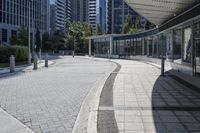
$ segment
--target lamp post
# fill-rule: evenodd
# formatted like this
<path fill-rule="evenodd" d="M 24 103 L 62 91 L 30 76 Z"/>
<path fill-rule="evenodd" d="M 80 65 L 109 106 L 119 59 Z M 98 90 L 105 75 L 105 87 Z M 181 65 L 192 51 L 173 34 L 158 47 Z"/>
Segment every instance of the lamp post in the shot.
<path fill-rule="evenodd" d="M 30 14 L 31 10 L 30 9 L 31 5 L 30 7 L 32 0 L 29 0 L 28 3 L 29 7 L 28 16 L 28 64 L 31 64 L 31 47 L 30 49 L 31 44 L 29 43 L 31 43 L 30 36 Z"/>
<path fill-rule="evenodd" d="M 161 48 L 161 53 L 162 51 L 161 55 L 162 53 L 161 66 L 161 76 L 164 76 L 165 74 L 165 64 L 164 51 L 164 36 L 162 32 L 161 37 L 161 43 L 162 41 Z"/>

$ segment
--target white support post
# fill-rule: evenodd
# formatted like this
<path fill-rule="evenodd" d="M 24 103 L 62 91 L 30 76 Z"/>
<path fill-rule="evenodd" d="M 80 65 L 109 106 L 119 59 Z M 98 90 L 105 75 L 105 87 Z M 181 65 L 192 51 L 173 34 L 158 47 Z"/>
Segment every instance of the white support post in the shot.
<path fill-rule="evenodd" d="M 114 37 L 110 36 L 110 49 L 109 56 L 110 58 L 113 53 L 113 38 Z"/>
<path fill-rule="evenodd" d="M 91 39 L 89 39 L 89 57 L 91 57 Z"/>

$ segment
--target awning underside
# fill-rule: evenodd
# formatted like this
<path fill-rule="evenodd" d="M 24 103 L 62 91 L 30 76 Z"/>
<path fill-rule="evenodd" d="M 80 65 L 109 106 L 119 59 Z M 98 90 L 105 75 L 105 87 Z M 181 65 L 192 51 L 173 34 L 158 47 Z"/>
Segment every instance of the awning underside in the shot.
<path fill-rule="evenodd" d="M 151 22 L 157 25 L 160 25 L 164 23 L 164 22 L 177 15 L 184 11 L 196 3 L 199 3 L 200 1 L 200 0 L 125 0 L 127 4 L 131 7 L 142 16 L 144 17 Z"/>

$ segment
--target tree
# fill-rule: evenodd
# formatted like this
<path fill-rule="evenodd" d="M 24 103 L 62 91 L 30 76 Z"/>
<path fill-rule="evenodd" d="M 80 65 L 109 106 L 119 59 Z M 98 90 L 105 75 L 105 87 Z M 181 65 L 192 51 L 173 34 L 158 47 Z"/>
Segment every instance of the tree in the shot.
<path fill-rule="evenodd" d="M 49 45 L 50 43 L 49 44 L 50 40 L 49 34 L 50 33 L 46 32 L 42 35 L 42 48 L 45 50 L 50 50 L 51 49 L 51 45 Z"/>
<path fill-rule="evenodd" d="M 98 23 L 96 26 L 96 35 L 102 35 L 102 31 L 100 25 Z"/>
<path fill-rule="evenodd" d="M 92 35 L 92 29 L 91 25 L 87 23 L 75 22 L 68 21 L 66 24 L 67 42 L 67 48 L 72 50 L 72 49 L 79 52 L 87 52 L 88 48 L 88 44 L 89 42 L 87 38 L 87 37 Z"/>
<path fill-rule="evenodd" d="M 136 18 L 135 24 L 135 28 L 139 30 L 140 29 L 142 28 L 141 22 L 141 18 L 142 17 L 138 16 Z"/>
<path fill-rule="evenodd" d="M 147 20 L 145 22 L 145 27 L 144 25 L 145 30 L 148 30 L 155 27 L 156 26 Z"/>
<path fill-rule="evenodd" d="M 28 32 L 27 28 L 23 27 L 22 26 L 19 30 L 19 32 L 16 45 L 19 45 L 28 46 Z"/>
<path fill-rule="evenodd" d="M 123 30 L 123 33 L 126 34 L 130 32 L 130 29 L 134 27 L 133 24 L 131 15 L 128 15 L 126 18 Z"/>
<path fill-rule="evenodd" d="M 13 45 L 17 45 L 18 41 L 17 35 L 12 35 L 10 39 L 10 44 Z"/>
<path fill-rule="evenodd" d="M 51 46 L 52 50 L 62 50 L 66 48 L 66 34 L 62 31 L 59 30 L 55 31 L 55 32 L 52 38 L 52 45 Z"/>
<path fill-rule="evenodd" d="M 88 52 L 89 42 L 88 38 L 86 37 L 92 36 L 92 28 L 90 24 L 86 23 L 84 23 L 83 37 L 82 40 L 83 38 L 83 50 L 84 52 Z"/>
<path fill-rule="evenodd" d="M 36 47 L 36 51 L 39 51 L 41 48 L 42 47 L 41 42 L 40 32 L 38 28 L 37 29 L 35 36 L 35 40 L 36 38 L 35 43 Z"/>

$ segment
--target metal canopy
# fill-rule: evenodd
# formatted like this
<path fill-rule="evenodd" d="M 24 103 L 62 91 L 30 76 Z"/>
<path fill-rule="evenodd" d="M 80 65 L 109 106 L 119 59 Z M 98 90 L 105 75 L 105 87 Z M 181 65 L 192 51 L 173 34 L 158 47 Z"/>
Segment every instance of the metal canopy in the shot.
<path fill-rule="evenodd" d="M 156 25 L 160 25 L 162 24 L 171 18 L 172 18 L 176 16 L 184 11 L 195 4 L 200 2 L 200 0 L 125 0 L 127 4 L 131 7 L 142 16 L 144 17 L 148 20 Z"/>

